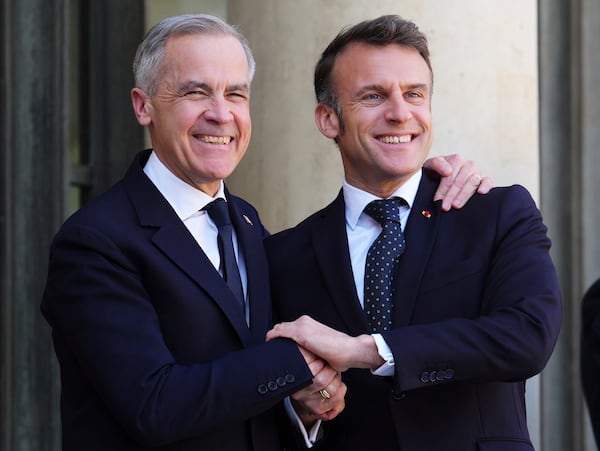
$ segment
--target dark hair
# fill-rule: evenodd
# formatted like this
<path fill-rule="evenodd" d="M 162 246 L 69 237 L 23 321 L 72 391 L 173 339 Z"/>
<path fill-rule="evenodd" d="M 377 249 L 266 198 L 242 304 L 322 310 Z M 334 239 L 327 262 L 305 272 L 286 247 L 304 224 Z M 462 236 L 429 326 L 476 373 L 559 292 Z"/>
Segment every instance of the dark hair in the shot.
<path fill-rule="evenodd" d="M 374 19 L 361 22 L 344 28 L 325 49 L 316 65 L 314 75 L 314 87 L 317 101 L 333 108 L 339 119 L 341 129 L 343 130 L 343 119 L 340 105 L 331 80 L 331 75 L 337 56 L 351 43 L 359 42 L 377 46 L 385 46 L 391 44 L 397 44 L 414 49 L 423 57 L 433 76 L 429 55 L 427 39 L 414 23 L 404 19 L 397 15 L 385 15 Z"/>

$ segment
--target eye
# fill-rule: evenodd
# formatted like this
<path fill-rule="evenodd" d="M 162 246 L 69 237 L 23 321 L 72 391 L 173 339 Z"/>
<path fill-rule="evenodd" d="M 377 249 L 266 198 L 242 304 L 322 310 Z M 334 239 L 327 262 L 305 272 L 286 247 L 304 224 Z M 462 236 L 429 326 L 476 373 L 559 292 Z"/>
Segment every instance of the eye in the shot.
<path fill-rule="evenodd" d="M 406 92 L 404 96 L 407 100 L 408 101 L 414 104 L 419 104 L 425 101 L 426 95 L 425 93 L 417 90 L 418 91 L 410 91 Z"/>
<path fill-rule="evenodd" d="M 183 95 L 188 96 L 204 96 L 207 94 L 203 91 L 199 90 L 190 90 L 192 91 L 188 91 Z"/>
<path fill-rule="evenodd" d="M 361 98 L 362 105 L 363 104 L 366 106 L 376 106 L 384 102 L 385 99 L 383 95 L 379 93 L 375 92 L 371 92 L 366 94 Z"/>
<path fill-rule="evenodd" d="M 235 91 L 228 94 L 227 95 L 227 96 L 231 101 L 236 102 L 242 102 L 248 100 L 248 96 L 247 93 L 240 91 Z"/>

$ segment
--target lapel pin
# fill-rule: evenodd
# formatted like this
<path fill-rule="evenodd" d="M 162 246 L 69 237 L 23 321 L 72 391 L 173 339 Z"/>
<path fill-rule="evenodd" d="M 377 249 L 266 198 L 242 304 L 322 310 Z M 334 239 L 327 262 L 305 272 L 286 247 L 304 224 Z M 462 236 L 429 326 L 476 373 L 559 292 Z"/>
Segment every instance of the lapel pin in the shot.
<path fill-rule="evenodd" d="M 242 215 L 245 220 L 249 225 L 253 225 L 252 221 L 244 214 Z"/>
<path fill-rule="evenodd" d="M 423 210 L 421 213 L 424 217 L 428 219 L 431 218 L 431 212 L 428 210 Z"/>

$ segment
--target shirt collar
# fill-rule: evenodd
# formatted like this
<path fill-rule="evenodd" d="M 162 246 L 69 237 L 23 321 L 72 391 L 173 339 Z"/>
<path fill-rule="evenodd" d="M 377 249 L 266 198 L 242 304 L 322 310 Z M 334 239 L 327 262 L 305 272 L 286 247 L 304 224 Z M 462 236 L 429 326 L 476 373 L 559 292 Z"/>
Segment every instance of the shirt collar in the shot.
<path fill-rule="evenodd" d="M 214 198 L 210 196 L 198 189 L 193 187 L 179 178 L 166 167 L 153 151 L 144 168 L 145 173 L 155 185 L 172 207 L 179 218 L 183 221 L 195 214 L 216 198 L 221 198 L 225 199 L 223 182 L 222 180 L 218 191 Z"/>
<path fill-rule="evenodd" d="M 351 185 L 344 178 L 343 187 L 343 191 L 345 206 L 345 215 L 348 226 L 353 230 L 356 226 L 360 216 L 367 204 L 374 200 L 382 199 L 374 195 Z M 412 207 L 422 176 L 422 170 L 419 170 L 413 175 L 403 184 L 395 190 L 389 198 L 394 197 L 401 197 L 406 201 L 409 209 Z"/>

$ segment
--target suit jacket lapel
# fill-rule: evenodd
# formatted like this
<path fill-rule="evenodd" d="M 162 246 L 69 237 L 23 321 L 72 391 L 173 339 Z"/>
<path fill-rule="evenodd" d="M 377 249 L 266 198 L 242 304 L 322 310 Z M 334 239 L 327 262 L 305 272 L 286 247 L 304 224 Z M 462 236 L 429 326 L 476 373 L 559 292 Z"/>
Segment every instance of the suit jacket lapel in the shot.
<path fill-rule="evenodd" d="M 406 243 L 405 251 L 400 259 L 395 278 L 394 311 L 394 327 L 404 326 L 409 324 L 427 262 L 430 258 L 441 215 L 444 214 L 441 209 L 441 201 L 433 202 L 433 196 L 438 183 L 427 176 L 427 172 L 424 172 L 414 203 L 411 209 L 404 235 Z"/>
<path fill-rule="evenodd" d="M 175 264 L 201 287 L 220 307 L 234 327 L 243 343 L 248 343 L 251 337 L 238 303 L 217 271 L 182 222 L 173 211 L 171 207 L 151 181 L 147 178 L 142 169 L 148 156 L 137 157 L 125 178 L 125 185 L 135 209 L 142 227 L 151 227 L 157 229 L 152 239 L 155 245 Z"/>
<path fill-rule="evenodd" d="M 268 270 L 263 243 L 262 225 L 252 212 L 244 210 L 243 205 L 235 201 L 227 191 L 231 218 L 236 231 L 239 246 L 244 256 L 246 265 L 247 285 L 250 313 L 250 329 L 256 343 L 264 341 L 266 333 L 272 326 L 272 319 L 270 289 L 267 278 Z"/>
<path fill-rule="evenodd" d="M 341 190 L 339 196 L 327 207 L 321 212 L 320 221 L 316 222 L 312 232 L 312 238 L 314 245 L 314 250 L 320 269 L 339 314 L 352 334 L 360 334 L 367 333 L 367 321 L 357 296 L 348 248 L 345 220 L 345 207 Z"/>

